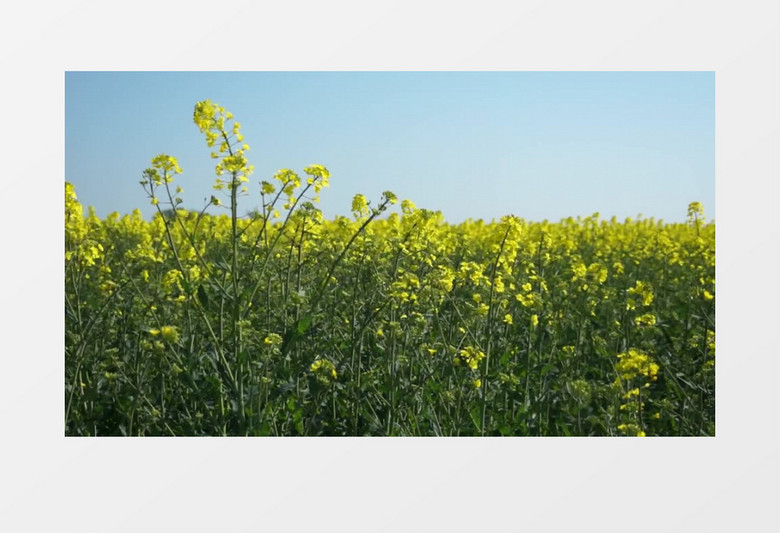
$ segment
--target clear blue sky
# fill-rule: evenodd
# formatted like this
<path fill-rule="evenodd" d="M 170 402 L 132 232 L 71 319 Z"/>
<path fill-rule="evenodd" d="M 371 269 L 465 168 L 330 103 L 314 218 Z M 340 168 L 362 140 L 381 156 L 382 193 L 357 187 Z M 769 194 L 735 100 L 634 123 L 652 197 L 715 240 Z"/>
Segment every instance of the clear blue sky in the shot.
<path fill-rule="evenodd" d="M 101 218 L 111 212 L 128 213 L 138 207 L 148 218 L 154 211 L 138 182 L 153 157 L 161 152 L 176 156 L 184 172 L 176 180 L 184 188 L 184 208 L 200 209 L 213 192 L 215 176 L 205 139 L 191 120 L 195 102 L 208 98 L 235 114 L 250 149 L 246 156 L 255 167 L 249 196 L 241 201 L 242 212 L 257 206 L 259 182 L 285 167 L 302 173 L 304 167 L 317 162 L 331 170 L 331 187 L 323 191 L 320 206 L 326 217 L 349 215 L 352 195 L 360 192 L 376 202 L 383 190 L 390 190 L 424 208 L 441 211 L 450 222 L 515 214 L 530 221 L 600 213 L 602 218 L 651 217 L 669 222 L 684 221 L 688 202 L 701 201 L 708 219 L 715 218 L 715 72 L 65 72 L 65 180 L 74 183 L 81 204 L 94 206 Z"/>

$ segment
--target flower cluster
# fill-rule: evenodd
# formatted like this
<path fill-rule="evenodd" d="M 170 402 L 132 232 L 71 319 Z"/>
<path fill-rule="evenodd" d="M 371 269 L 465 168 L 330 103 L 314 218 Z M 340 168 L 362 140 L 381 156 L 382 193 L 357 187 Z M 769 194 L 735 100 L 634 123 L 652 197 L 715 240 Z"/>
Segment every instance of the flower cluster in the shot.
<path fill-rule="evenodd" d="M 310 371 L 321 381 L 327 383 L 331 380 L 337 379 L 338 377 L 335 367 L 332 362 L 326 359 L 317 359 L 310 365 Z"/>
<path fill-rule="evenodd" d="M 471 370 L 476 370 L 481 360 L 485 358 L 486 354 L 482 351 L 472 346 L 468 346 L 458 351 L 454 361 L 456 366 L 465 363 Z"/>
<path fill-rule="evenodd" d="M 630 380 L 641 376 L 647 378 L 652 381 L 656 381 L 658 373 L 660 367 L 650 356 L 635 349 L 631 348 L 626 352 L 621 353 L 617 355 L 619 361 L 615 368 L 622 380 Z"/>
<path fill-rule="evenodd" d="M 217 150 L 211 152 L 211 158 L 220 160 L 215 167 L 217 179 L 214 189 L 221 190 L 226 187 L 231 191 L 238 187 L 240 183 L 249 182 L 248 177 L 252 174 L 254 167 L 248 163 L 245 153 L 249 148 L 240 131 L 240 123 L 234 121 L 230 128 L 227 123 L 234 119 L 232 113 L 226 111 L 225 108 L 208 100 L 204 100 L 196 104 L 193 115 L 194 122 L 201 132 L 205 134 L 208 147 L 218 146 Z M 226 173 L 230 175 L 230 179 L 226 181 L 221 178 Z"/>

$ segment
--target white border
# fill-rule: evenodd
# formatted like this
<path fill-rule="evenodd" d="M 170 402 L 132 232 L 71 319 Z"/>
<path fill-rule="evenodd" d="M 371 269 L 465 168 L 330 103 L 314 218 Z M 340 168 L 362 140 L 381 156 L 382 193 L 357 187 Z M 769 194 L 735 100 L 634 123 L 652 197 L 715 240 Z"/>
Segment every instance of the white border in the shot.
<path fill-rule="evenodd" d="M 123 4 L 86 1 L 17 3 L 3 9 L 6 27 L 0 38 L 4 113 L 3 240 L 3 366 L 0 413 L 3 448 L 0 483 L 0 530 L 9 531 L 414 531 L 776 531 L 780 529 L 778 427 L 779 232 L 778 215 L 780 55 L 780 9 L 776 1 L 559 1 L 454 3 L 450 2 L 275 2 L 268 7 L 239 3 L 139 1 Z M 62 435 L 62 203 L 64 70 L 715 70 L 717 103 L 717 437 L 697 439 L 355 439 L 65 439 Z"/>

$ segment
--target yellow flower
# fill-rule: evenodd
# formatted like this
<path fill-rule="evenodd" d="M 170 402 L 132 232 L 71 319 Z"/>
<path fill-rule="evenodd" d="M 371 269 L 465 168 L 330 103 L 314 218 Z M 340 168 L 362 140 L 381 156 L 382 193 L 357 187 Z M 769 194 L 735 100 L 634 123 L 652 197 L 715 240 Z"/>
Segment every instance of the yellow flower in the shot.
<path fill-rule="evenodd" d="M 369 213 L 369 208 L 368 203 L 365 196 L 361 194 L 357 194 L 353 197 L 352 206 L 352 211 L 357 218 L 365 216 Z"/>
<path fill-rule="evenodd" d="M 152 165 L 154 169 L 161 170 L 164 172 L 171 172 L 175 174 L 183 172 L 182 171 L 178 164 L 177 160 L 173 157 L 166 154 L 160 154 L 152 159 Z"/>
<path fill-rule="evenodd" d="M 637 326 L 652 326 L 656 324 L 656 317 L 652 314 L 649 313 L 636 317 L 634 321 Z"/>
<path fill-rule="evenodd" d="M 584 263 L 576 263 L 571 267 L 572 275 L 572 281 L 579 279 L 583 279 L 587 273 L 587 268 Z"/>
<path fill-rule="evenodd" d="M 264 344 L 270 346 L 277 346 L 281 345 L 283 340 L 281 336 L 275 333 L 270 333 L 264 340 Z"/>
<path fill-rule="evenodd" d="M 700 202 L 691 202 L 688 207 L 688 216 L 689 220 L 693 220 L 695 218 L 699 217 L 703 217 L 704 213 L 703 207 Z"/>
<path fill-rule="evenodd" d="M 649 306 L 653 300 L 653 292 L 651 287 L 647 283 L 640 281 L 636 281 L 635 287 L 627 289 L 628 294 L 638 296 L 642 298 L 642 304 L 645 306 Z M 628 301 L 632 305 L 627 304 L 627 309 L 633 309 L 635 304 L 634 300 L 629 298 Z"/>
<path fill-rule="evenodd" d="M 456 356 L 455 363 L 457 364 L 461 361 L 465 362 L 472 370 L 476 370 L 480 361 L 486 357 L 485 353 L 472 346 L 466 346 L 465 348 L 460 350 Z"/>
<path fill-rule="evenodd" d="M 653 381 L 657 381 L 657 375 L 660 368 L 649 356 L 631 347 L 628 352 L 621 353 L 617 355 L 619 361 L 616 365 L 615 368 L 621 378 L 625 380 L 633 379 L 639 376 L 643 376 L 648 378 Z"/>
<path fill-rule="evenodd" d="M 383 197 L 391 204 L 396 204 L 397 202 L 397 196 L 391 191 L 384 191 L 383 193 Z"/>
<path fill-rule="evenodd" d="M 326 382 L 330 379 L 337 379 L 337 373 L 333 364 L 329 360 L 325 359 L 317 359 L 311 364 L 310 371 Z"/>
<path fill-rule="evenodd" d="M 160 329 L 160 333 L 163 339 L 170 343 L 174 343 L 178 342 L 179 338 L 179 334 L 177 329 L 173 326 L 164 326 Z"/>
<path fill-rule="evenodd" d="M 635 388 L 630 390 L 626 393 L 623 396 L 624 399 L 631 399 L 631 398 L 639 395 L 639 388 Z"/>
<path fill-rule="evenodd" d="M 269 195 L 274 193 L 275 191 L 275 187 L 270 183 L 266 181 L 262 181 L 261 184 L 261 190 L 262 194 L 267 194 Z"/>

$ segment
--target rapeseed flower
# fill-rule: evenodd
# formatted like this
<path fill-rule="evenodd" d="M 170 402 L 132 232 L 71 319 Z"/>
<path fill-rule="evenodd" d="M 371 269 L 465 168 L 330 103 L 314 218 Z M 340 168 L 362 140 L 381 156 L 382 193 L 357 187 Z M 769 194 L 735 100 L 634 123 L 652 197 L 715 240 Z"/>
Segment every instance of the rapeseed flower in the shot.
<path fill-rule="evenodd" d="M 697 219 L 704 216 L 704 212 L 702 204 L 699 202 L 691 202 L 688 207 L 687 215 L 689 220 L 687 221 L 692 222 Z"/>
<path fill-rule="evenodd" d="M 270 333 L 269 335 L 264 338 L 264 344 L 268 346 L 281 346 L 283 339 L 279 334 L 274 333 Z"/>
<path fill-rule="evenodd" d="M 353 198 L 351 207 L 352 211 L 356 218 L 361 218 L 368 215 L 370 209 L 367 200 L 365 196 L 361 194 L 356 194 Z"/>
<path fill-rule="evenodd" d="M 630 380 L 640 376 L 646 377 L 653 381 L 657 381 L 657 375 L 660 368 L 658 364 L 654 362 L 650 356 L 631 347 L 628 352 L 621 353 L 617 355 L 619 361 L 615 367 L 621 379 L 626 380 Z"/>
<path fill-rule="evenodd" d="M 466 346 L 457 353 L 455 360 L 456 364 L 463 362 L 473 370 L 477 369 L 480 361 L 486 357 L 485 353 L 478 349 L 472 346 Z"/>
<path fill-rule="evenodd" d="M 647 313 L 642 315 L 635 318 L 634 321 L 637 326 L 652 326 L 656 324 L 656 316 L 650 313 Z"/>
<path fill-rule="evenodd" d="M 262 194 L 264 194 L 269 195 L 274 193 L 275 191 L 275 187 L 270 183 L 266 181 L 262 181 L 261 184 L 261 190 Z"/>
<path fill-rule="evenodd" d="M 179 333 L 177 328 L 173 326 L 162 326 L 159 331 L 162 338 L 168 342 L 174 344 L 178 342 L 179 338 Z"/>
<path fill-rule="evenodd" d="M 640 281 L 636 281 L 635 286 L 627 290 L 628 294 L 636 296 L 640 298 L 643 306 L 649 306 L 652 302 L 654 297 L 652 288 L 646 282 Z M 632 309 L 635 307 L 636 303 L 634 299 L 628 299 L 632 306 L 627 308 Z"/>
<path fill-rule="evenodd" d="M 310 371 L 318 377 L 322 381 L 327 382 L 331 379 L 335 380 L 338 376 L 335 367 L 332 362 L 326 359 L 317 359 L 310 365 Z"/>

